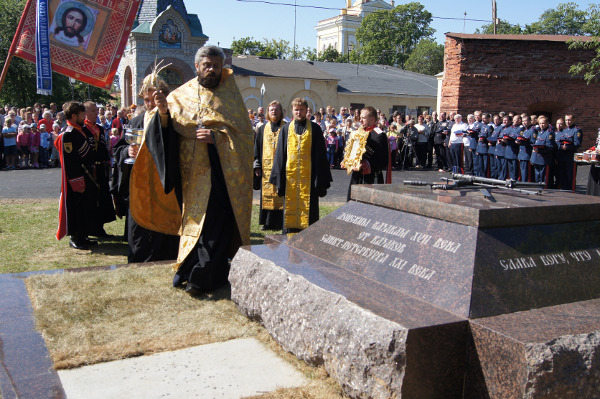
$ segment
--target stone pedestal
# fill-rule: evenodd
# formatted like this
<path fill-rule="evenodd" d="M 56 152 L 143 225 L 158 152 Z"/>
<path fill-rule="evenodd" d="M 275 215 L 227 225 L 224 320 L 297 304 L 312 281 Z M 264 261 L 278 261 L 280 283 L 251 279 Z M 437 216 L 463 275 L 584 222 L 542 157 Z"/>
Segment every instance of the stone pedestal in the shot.
<path fill-rule="evenodd" d="M 426 189 L 386 186 L 353 186 L 353 200 L 294 237 L 271 237 L 265 245 L 242 248 L 233 260 L 231 272 L 232 298 L 247 316 L 258 319 L 284 348 L 310 363 L 323 364 L 350 397 L 473 398 L 595 397 L 591 392 L 600 392 L 599 363 L 600 310 L 596 298 L 600 298 L 600 199 L 557 191 L 532 197 L 493 189 L 491 202 L 477 190 L 436 192 Z"/>

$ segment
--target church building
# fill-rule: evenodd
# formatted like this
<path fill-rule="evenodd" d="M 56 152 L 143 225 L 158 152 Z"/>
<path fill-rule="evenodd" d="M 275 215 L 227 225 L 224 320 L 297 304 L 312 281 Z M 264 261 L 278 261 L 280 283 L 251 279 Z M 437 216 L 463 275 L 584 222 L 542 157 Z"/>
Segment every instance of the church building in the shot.
<path fill-rule="evenodd" d="M 202 26 L 197 14 L 188 14 L 183 0 L 143 0 L 138 10 L 137 16 L 126 46 L 120 66 L 122 105 L 127 106 L 138 103 L 137 94 L 140 85 L 144 77 L 150 73 L 156 60 L 163 60 L 162 65 L 171 64 L 160 75 L 169 85 L 173 90 L 196 75 L 194 68 L 194 57 L 197 50 L 207 42 L 208 36 L 203 33 Z"/>

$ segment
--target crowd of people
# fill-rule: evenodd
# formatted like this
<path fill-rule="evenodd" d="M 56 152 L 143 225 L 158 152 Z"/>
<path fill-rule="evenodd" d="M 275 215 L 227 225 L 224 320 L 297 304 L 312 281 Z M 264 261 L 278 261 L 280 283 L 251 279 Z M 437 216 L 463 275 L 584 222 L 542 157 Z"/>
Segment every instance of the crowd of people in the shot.
<path fill-rule="evenodd" d="M 554 125 L 544 116 L 500 112 L 494 115 L 478 111 L 464 117 L 459 114 L 442 112 L 439 118 L 436 112 L 413 116 L 394 112 L 389 119 L 377 109 L 377 127 L 388 136 L 391 165 L 392 169 L 429 168 L 444 172 L 462 173 L 504 180 L 508 178 L 518 181 L 543 183 L 549 188 L 574 189 L 575 164 L 574 155 L 582 144 L 582 131 L 575 123 L 574 117 L 570 114 L 556 120 Z M 309 108 L 308 117 L 320 126 L 324 134 L 330 168 L 339 168 L 343 158 L 345 146 L 352 134 L 360 128 L 360 111 L 344 107 L 337 114 L 333 107 L 329 106 L 314 113 Z M 248 110 L 251 119 L 257 129 L 265 123 L 262 107 L 256 113 Z"/>
<path fill-rule="evenodd" d="M 60 134 L 65 132 L 68 125 L 65 113 L 56 103 L 46 104 L 36 103 L 32 106 L 21 108 L 7 104 L 0 108 L 0 123 L 2 127 L 2 136 L 0 140 L 0 169 L 5 171 L 32 168 L 36 169 L 56 167 L 60 166 L 59 155 L 54 143 Z M 122 133 L 123 125 L 127 124 L 129 119 L 134 116 L 136 107 L 119 109 L 114 105 L 98 106 L 98 115 L 95 122 L 103 128 L 103 133 L 110 152 Z"/>
<path fill-rule="evenodd" d="M 391 169 L 426 168 L 458 172 L 501 179 L 544 182 L 549 186 L 572 189 L 574 172 L 573 154 L 581 145 L 582 135 L 571 114 L 557 120 L 553 128 L 545 116 L 474 112 L 464 119 L 458 114 L 405 115 L 395 112 L 389 117 L 369 105 L 360 109 L 341 108 L 338 114 L 332 106 L 313 112 L 304 98 L 292 100 L 292 116 L 286 119 L 282 105 L 277 100 L 245 117 L 244 104 L 231 70 L 223 67 L 225 56 L 218 47 L 201 47 L 195 56 L 196 77 L 170 93 L 168 85 L 158 77 L 158 66 L 143 80 L 139 94 L 145 106 L 119 110 L 115 107 L 69 101 L 59 110 L 56 104 L 19 109 L 8 105 L 1 110 L 3 167 L 8 170 L 62 165 L 60 220 L 57 239 L 69 234 L 72 248 L 87 249 L 98 243 L 89 237 L 105 237 L 104 224 L 124 215 L 130 262 L 144 262 L 177 258 L 173 285 L 195 295 L 226 285 L 230 259 L 240 245 L 249 245 L 252 188 L 261 192 L 259 224 L 265 228 L 293 234 L 302 230 L 319 219 L 319 198 L 325 196 L 332 180 L 331 168 L 345 168 L 350 176 L 348 198 L 352 184 L 391 183 Z M 123 133 L 125 128 L 143 130 L 142 146 L 129 143 Z"/>

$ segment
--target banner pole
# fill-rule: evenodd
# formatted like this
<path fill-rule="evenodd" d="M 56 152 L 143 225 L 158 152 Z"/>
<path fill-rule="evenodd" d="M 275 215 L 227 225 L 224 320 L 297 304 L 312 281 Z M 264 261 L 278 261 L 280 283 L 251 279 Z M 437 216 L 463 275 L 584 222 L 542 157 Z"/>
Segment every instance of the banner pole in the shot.
<path fill-rule="evenodd" d="M 3 67 L 2 72 L 0 76 L 0 91 L 2 87 L 11 61 L 11 60 L 16 48 L 25 20 L 25 19 L 34 0 L 28 0 L 26 4 L 15 35 L 12 42 L 11 46 L 7 55 L 7 58 Z"/>

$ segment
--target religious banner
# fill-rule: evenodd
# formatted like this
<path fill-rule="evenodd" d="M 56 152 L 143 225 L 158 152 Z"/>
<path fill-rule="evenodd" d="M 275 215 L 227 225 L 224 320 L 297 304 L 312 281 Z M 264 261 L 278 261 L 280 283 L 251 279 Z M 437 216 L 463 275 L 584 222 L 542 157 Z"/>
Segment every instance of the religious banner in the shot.
<path fill-rule="evenodd" d="M 49 40 L 52 70 L 81 81 L 101 88 L 110 89 L 136 16 L 141 0 L 46 0 L 48 9 Z M 36 0 L 28 0 L 22 19 L 22 28 L 18 30 L 13 42 L 14 55 L 35 63 L 36 59 Z"/>
<path fill-rule="evenodd" d="M 37 86 L 37 94 L 52 95 L 52 75 L 50 53 L 48 23 L 48 0 L 37 0 L 37 19 L 36 24 L 37 28 L 36 33 L 36 64 Z"/>

